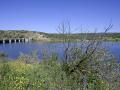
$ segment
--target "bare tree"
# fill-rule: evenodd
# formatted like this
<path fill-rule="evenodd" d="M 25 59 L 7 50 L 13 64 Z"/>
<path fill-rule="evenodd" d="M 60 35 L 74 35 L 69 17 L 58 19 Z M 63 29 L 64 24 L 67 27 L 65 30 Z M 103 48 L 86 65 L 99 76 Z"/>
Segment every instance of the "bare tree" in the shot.
<path fill-rule="evenodd" d="M 100 65 L 103 65 L 108 62 L 103 61 L 109 59 L 111 59 L 109 55 L 107 55 L 105 50 L 102 46 L 102 42 L 104 41 L 104 38 L 107 33 L 113 26 L 112 24 L 109 24 L 107 28 L 105 28 L 104 32 L 100 34 L 97 34 L 96 32 L 92 34 L 92 38 L 88 40 L 87 39 L 89 36 L 89 34 L 85 33 L 83 37 L 78 41 L 73 39 L 72 36 L 72 32 L 70 31 L 73 31 L 71 27 L 70 22 L 62 22 L 64 23 L 60 24 L 57 30 L 62 36 L 62 39 L 64 47 L 64 55 L 63 70 L 65 70 L 67 74 L 71 76 L 72 75 L 74 79 L 75 79 L 82 82 L 80 85 L 82 85 L 82 89 L 80 86 L 80 90 L 85 90 L 86 90 L 87 84 L 87 79 L 88 81 L 87 74 L 88 76 L 91 72 L 98 73 L 102 76 L 100 77 L 99 78 L 103 77 L 101 78 L 107 78 L 103 73 L 108 70 L 106 68 L 102 73 L 103 74 L 100 74 L 102 69 L 101 68 L 102 66 Z M 81 73 L 83 77 L 82 79 L 77 77 L 76 79 L 76 75 L 78 75 L 79 76 Z M 75 42 L 72 41 L 74 40 Z M 78 44 L 73 44 L 76 43 Z"/>

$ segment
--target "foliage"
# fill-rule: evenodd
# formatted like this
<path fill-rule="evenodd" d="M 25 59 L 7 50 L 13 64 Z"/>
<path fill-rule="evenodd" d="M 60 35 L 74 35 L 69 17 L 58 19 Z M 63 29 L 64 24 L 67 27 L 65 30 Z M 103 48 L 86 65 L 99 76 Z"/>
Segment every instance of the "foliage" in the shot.
<path fill-rule="evenodd" d="M 118 73 L 116 73 L 112 74 L 111 70 L 113 70 L 117 69 L 119 64 L 107 62 L 107 63 L 100 62 L 96 62 L 96 66 L 94 66 L 94 65 L 90 67 L 88 63 L 88 69 L 87 66 L 83 64 L 79 69 L 75 68 L 75 66 L 78 62 L 79 61 L 71 62 L 70 62 L 65 65 L 57 61 L 57 57 L 54 53 L 49 60 L 44 60 L 39 62 L 29 63 L 24 62 L 19 59 L 15 61 L 11 61 L 0 64 L 0 90 L 117 90 L 118 87 L 119 88 L 120 88 L 120 84 L 118 78 L 120 75 L 114 75 Z M 102 74 L 104 74 L 106 75 L 104 78 Z M 72 70 L 76 70 L 74 71 L 72 73 Z M 21 58 L 22 59 L 23 55 Z M 111 81 L 114 80 L 116 81 Z M 115 84 L 116 86 L 113 85 Z M 30 57 L 29 59 L 31 59 Z M 115 87 L 117 86 L 117 88 Z M 107 65 L 104 65 L 105 64 Z M 103 69 L 105 70 L 102 70 Z M 108 75 L 109 74 L 111 75 Z"/>
<path fill-rule="evenodd" d="M 115 41 L 117 41 L 115 42 L 120 41 L 120 38 L 113 38 L 110 40 Z"/>
<path fill-rule="evenodd" d="M 94 36 L 94 33 L 75 33 L 77 34 L 73 34 L 69 35 L 69 38 L 73 39 L 71 40 L 76 40 L 74 39 L 79 40 L 83 39 L 83 37 L 86 37 L 87 40 L 90 40 L 94 37 L 92 36 L 96 37 L 97 40 L 99 37 L 100 36 L 104 34 L 105 33 L 96 33 L 96 36 Z M 119 38 L 120 39 L 120 33 L 108 33 L 104 35 L 106 36 L 102 37 L 107 40 L 116 41 L 116 40 L 113 39 L 117 39 L 118 42 L 119 41 L 120 41 L 119 39 L 118 41 Z M 51 38 L 56 41 L 60 41 L 62 39 L 63 35 L 64 34 L 46 34 L 46 37 L 47 35 L 50 39 Z M 86 36 L 87 34 L 87 38 Z"/>
<path fill-rule="evenodd" d="M 7 60 L 7 54 L 6 54 L 2 52 L 0 52 L 0 63 L 6 62 Z"/>

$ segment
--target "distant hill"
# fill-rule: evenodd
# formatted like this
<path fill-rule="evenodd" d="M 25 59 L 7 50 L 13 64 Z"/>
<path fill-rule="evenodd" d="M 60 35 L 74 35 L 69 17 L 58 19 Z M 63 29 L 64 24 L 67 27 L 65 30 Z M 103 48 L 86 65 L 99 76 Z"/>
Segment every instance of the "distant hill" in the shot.
<path fill-rule="evenodd" d="M 63 34 L 53 34 L 41 32 L 32 31 L 22 30 L 0 30 L 0 39 L 13 38 L 32 38 L 33 40 L 42 41 L 48 41 L 55 40 L 59 40 L 65 37 L 63 37 Z M 120 33 L 105 33 L 107 34 L 101 33 L 78 33 L 74 34 L 68 35 L 69 38 L 74 39 L 81 39 L 85 38 L 89 40 L 93 38 L 94 36 L 96 39 L 100 36 L 104 36 L 102 37 L 108 40 L 119 41 L 120 41 Z M 64 36 L 66 36 L 65 34 Z"/>
<path fill-rule="evenodd" d="M 93 37 L 97 39 L 97 38 L 101 37 L 107 40 L 120 41 L 120 33 L 75 33 L 77 34 L 72 34 L 68 35 L 69 38 L 74 39 L 80 39 L 87 38 L 85 39 L 89 40 L 93 39 Z M 66 35 L 60 34 L 46 34 L 47 37 L 55 39 L 62 39 L 64 35 L 65 36 Z"/>
<path fill-rule="evenodd" d="M 46 34 L 42 32 L 29 31 L 25 30 L 0 30 L 0 39 L 14 38 L 32 38 L 34 40 L 47 40 L 49 39 L 45 36 Z"/>

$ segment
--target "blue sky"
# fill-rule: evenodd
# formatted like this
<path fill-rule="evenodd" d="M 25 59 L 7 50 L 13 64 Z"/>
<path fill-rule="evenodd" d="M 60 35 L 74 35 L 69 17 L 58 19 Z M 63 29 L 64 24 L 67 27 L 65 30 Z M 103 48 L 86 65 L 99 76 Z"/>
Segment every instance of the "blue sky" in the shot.
<path fill-rule="evenodd" d="M 92 32 L 96 30 L 94 30 L 96 27 L 98 32 L 103 32 L 105 27 L 106 27 L 109 25 L 110 21 L 114 26 L 111 31 L 112 32 L 120 32 L 120 0 L 0 0 L 0 29 L 3 30 L 28 30 L 46 32 L 50 33 L 54 33 L 58 32 L 56 30 L 57 26 L 65 20 L 70 20 L 73 28 L 83 28 L 83 31 L 81 32 Z"/>

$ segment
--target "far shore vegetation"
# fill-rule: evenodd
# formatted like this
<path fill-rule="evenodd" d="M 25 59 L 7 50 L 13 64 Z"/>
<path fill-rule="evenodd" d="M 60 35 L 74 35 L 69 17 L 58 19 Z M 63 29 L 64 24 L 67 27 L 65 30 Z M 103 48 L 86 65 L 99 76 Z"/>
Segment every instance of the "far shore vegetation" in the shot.
<path fill-rule="evenodd" d="M 55 34 L 40 32 L 31 31 L 23 30 L 7 30 L 3 31 L 5 30 L 0 30 L 0 40 L 3 39 L 19 38 L 32 38 L 33 41 L 43 41 L 58 42 L 62 42 L 63 34 L 57 33 L 59 34 Z M 72 33 L 69 35 L 67 35 L 65 36 L 71 38 L 72 41 L 76 41 L 77 39 L 79 41 L 83 39 L 84 38 L 87 40 L 92 40 L 93 36 L 94 37 L 97 39 L 99 39 L 99 35 L 100 37 L 103 33 L 104 34 L 104 32 L 102 33 L 78 33 L 72 34 Z M 106 33 L 103 37 L 105 42 L 106 41 L 116 41 L 114 42 L 120 41 L 120 33 L 114 33 L 110 32 L 112 33 Z"/>

